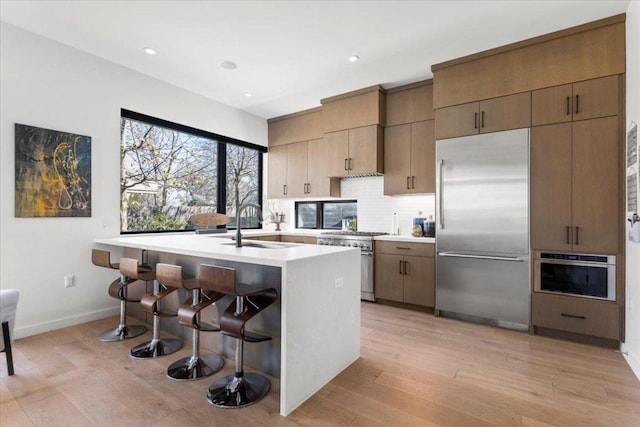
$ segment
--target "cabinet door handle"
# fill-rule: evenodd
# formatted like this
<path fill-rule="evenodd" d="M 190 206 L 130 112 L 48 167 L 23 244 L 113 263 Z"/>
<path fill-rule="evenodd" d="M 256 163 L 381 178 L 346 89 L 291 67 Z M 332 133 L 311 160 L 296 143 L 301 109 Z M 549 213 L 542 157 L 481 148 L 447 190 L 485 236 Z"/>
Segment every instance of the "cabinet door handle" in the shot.
<path fill-rule="evenodd" d="M 566 226 L 566 244 L 571 244 L 570 237 L 571 237 L 570 226 Z"/>
<path fill-rule="evenodd" d="M 287 195 L 287 186 L 285 183 L 283 186 L 283 194 L 286 195 Z"/>
<path fill-rule="evenodd" d="M 570 115 L 571 114 L 570 107 L 571 104 L 570 99 L 572 97 L 568 96 L 566 98 L 566 115 Z"/>
<path fill-rule="evenodd" d="M 408 261 L 405 261 L 403 262 L 404 266 L 404 272 L 405 276 L 407 273 L 408 275 L 407 270 Z"/>
<path fill-rule="evenodd" d="M 410 178 L 411 177 L 407 176 L 406 185 L 406 189 L 410 189 Z"/>
<path fill-rule="evenodd" d="M 579 245 L 579 228 L 577 225 L 575 228 L 575 244 L 578 245 Z"/>
<path fill-rule="evenodd" d="M 352 158 L 349 158 L 348 161 L 349 166 L 349 170 L 352 170 L 353 169 L 352 164 Z"/>
<path fill-rule="evenodd" d="M 346 157 L 344 160 L 344 170 L 347 171 L 348 169 L 348 160 Z"/>
<path fill-rule="evenodd" d="M 411 250 L 411 248 L 409 247 L 398 247 L 397 245 L 396 249 L 401 250 Z"/>
<path fill-rule="evenodd" d="M 412 176 L 412 184 L 411 188 L 414 189 L 415 189 L 415 176 Z"/>
<path fill-rule="evenodd" d="M 576 109 L 575 113 L 578 114 L 579 112 L 579 95 L 576 95 Z"/>
<path fill-rule="evenodd" d="M 307 194 L 310 194 L 311 190 L 310 191 L 311 187 L 311 184 L 309 183 L 307 183 Z"/>
<path fill-rule="evenodd" d="M 586 317 L 584 316 L 575 315 L 563 313 L 561 313 L 561 316 L 566 317 L 578 319 L 586 319 Z"/>
<path fill-rule="evenodd" d="M 474 129 L 477 129 L 478 127 L 478 113 L 476 113 L 478 112 L 474 113 Z"/>
<path fill-rule="evenodd" d="M 483 110 L 481 113 L 481 127 L 484 128 L 485 126 L 485 113 Z"/>
<path fill-rule="evenodd" d="M 402 275 L 403 273 L 402 265 L 402 261 L 399 261 L 399 274 Z"/>

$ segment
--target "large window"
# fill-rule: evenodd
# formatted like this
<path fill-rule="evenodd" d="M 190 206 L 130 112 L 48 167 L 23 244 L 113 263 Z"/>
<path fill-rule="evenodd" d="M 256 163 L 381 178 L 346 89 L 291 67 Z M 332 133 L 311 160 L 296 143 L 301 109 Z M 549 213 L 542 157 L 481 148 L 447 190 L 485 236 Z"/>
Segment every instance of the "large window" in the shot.
<path fill-rule="evenodd" d="M 247 203 L 260 204 L 262 197 L 262 153 L 267 150 L 262 147 L 122 109 L 121 132 L 121 179 L 120 183 L 121 207 L 121 233 L 187 230 L 191 228 L 189 218 L 194 214 L 214 212 L 227 214 L 233 218 L 228 227 L 235 228 L 237 206 Z M 259 228 L 258 211 L 254 209 L 247 209 L 242 224 L 243 228 Z"/>

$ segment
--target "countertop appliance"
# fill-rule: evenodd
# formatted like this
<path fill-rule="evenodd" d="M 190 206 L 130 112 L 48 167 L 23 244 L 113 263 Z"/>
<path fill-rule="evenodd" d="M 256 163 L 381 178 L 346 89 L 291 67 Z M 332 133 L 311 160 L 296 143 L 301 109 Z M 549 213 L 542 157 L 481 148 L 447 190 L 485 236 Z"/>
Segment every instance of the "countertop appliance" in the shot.
<path fill-rule="evenodd" d="M 368 301 L 375 301 L 373 277 L 374 268 L 373 245 L 373 238 L 376 236 L 389 234 L 382 232 L 344 231 L 330 231 L 322 233 L 318 238 L 317 244 L 322 245 L 339 246 L 360 248 L 361 252 L 361 299 Z"/>
<path fill-rule="evenodd" d="M 441 140 L 436 141 L 437 185 L 436 208 L 437 218 L 436 249 L 436 312 L 441 315 L 521 330 L 529 330 L 531 288 L 529 242 L 529 128 Z"/>

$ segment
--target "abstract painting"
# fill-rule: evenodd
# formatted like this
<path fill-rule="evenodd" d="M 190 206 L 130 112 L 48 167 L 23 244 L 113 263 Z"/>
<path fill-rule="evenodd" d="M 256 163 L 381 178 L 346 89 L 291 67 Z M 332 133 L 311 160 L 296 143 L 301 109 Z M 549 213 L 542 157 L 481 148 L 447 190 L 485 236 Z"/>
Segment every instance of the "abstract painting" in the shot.
<path fill-rule="evenodd" d="M 91 137 L 25 125 L 15 123 L 15 217 L 91 217 Z"/>

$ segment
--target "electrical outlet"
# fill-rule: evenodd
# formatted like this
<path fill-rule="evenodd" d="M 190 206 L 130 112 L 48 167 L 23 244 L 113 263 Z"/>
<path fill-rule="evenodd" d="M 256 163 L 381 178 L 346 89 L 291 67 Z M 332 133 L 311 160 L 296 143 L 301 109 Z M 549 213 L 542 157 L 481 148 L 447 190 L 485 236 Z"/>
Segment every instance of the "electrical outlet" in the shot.
<path fill-rule="evenodd" d="M 71 274 L 72 275 L 65 275 L 64 278 L 64 284 L 65 288 L 68 288 L 76 286 L 76 284 L 75 275 Z"/>
<path fill-rule="evenodd" d="M 335 288 L 339 288 L 343 286 L 344 284 L 344 279 L 341 277 L 335 279 Z"/>

